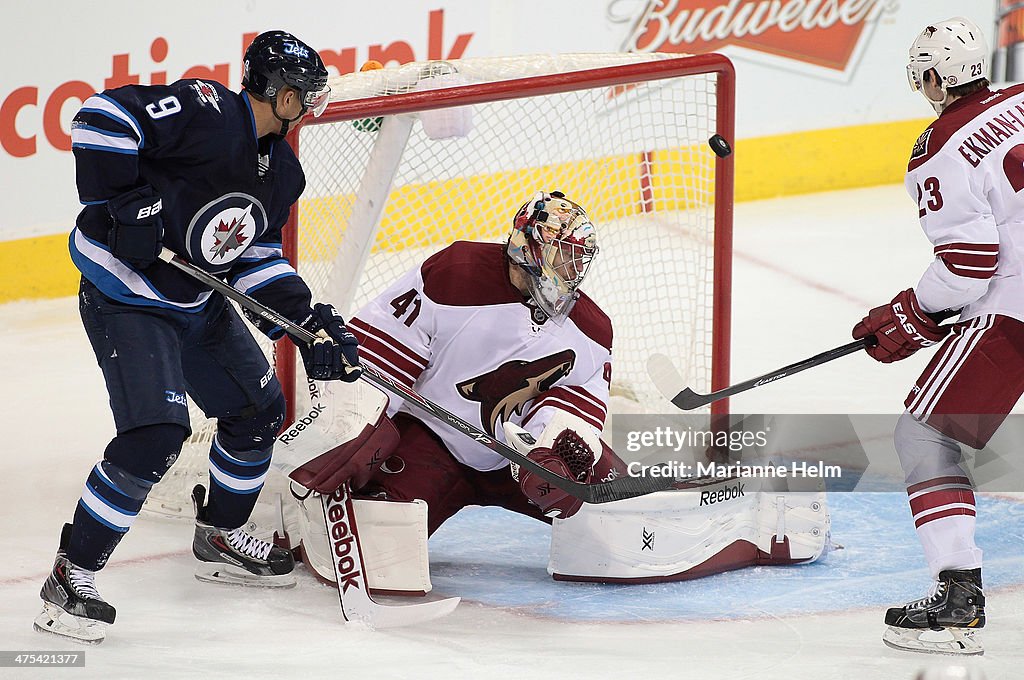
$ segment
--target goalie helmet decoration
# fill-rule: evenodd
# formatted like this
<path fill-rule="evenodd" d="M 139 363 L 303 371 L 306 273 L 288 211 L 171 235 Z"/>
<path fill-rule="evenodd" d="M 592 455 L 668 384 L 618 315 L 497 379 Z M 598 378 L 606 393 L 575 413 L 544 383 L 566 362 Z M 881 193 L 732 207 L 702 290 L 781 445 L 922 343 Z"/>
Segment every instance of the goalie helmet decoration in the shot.
<path fill-rule="evenodd" d="M 289 33 L 277 30 L 262 33 L 256 37 L 247 49 L 244 56 L 242 84 L 243 88 L 258 97 L 274 104 L 276 114 L 276 96 L 283 86 L 292 87 L 301 94 L 303 105 L 302 116 L 308 109 L 317 118 L 326 107 L 330 97 L 330 89 L 327 84 L 328 72 L 317 51 Z"/>
<path fill-rule="evenodd" d="M 578 288 L 583 281 L 598 250 L 596 230 L 582 207 L 566 198 L 563 193 L 556 191 L 551 193 L 539 192 L 519 209 L 515 217 L 507 245 L 508 258 L 527 274 L 528 289 L 533 300 L 552 321 L 561 324 L 568 316 L 578 296 Z"/>

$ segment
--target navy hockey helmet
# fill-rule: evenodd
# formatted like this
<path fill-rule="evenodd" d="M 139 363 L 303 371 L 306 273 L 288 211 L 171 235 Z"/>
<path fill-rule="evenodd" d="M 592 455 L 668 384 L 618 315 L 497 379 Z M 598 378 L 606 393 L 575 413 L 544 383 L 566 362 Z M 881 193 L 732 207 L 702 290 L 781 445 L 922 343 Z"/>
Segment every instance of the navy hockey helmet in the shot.
<path fill-rule="evenodd" d="M 318 53 L 306 44 L 287 32 L 276 30 L 262 33 L 256 37 L 245 52 L 242 82 L 243 88 L 263 100 L 274 102 L 277 94 L 285 86 L 292 87 L 300 93 L 303 103 L 303 113 L 308 110 L 316 116 L 320 115 L 328 103 L 330 91 L 327 86 L 328 72 Z"/>

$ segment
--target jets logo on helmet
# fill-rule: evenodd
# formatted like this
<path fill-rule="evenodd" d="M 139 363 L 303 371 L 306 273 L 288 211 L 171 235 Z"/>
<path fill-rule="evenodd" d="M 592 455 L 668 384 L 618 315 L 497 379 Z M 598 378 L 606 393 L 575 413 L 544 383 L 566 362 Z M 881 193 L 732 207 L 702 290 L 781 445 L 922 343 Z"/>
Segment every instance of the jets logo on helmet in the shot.
<path fill-rule="evenodd" d="M 285 41 L 283 51 L 287 54 L 292 54 L 299 57 L 305 58 L 309 57 L 310 51 L 305 47 L 297 42 L 291 42 Z"/>
<path fill-rule="evenodd" d="M 327 84 L 328 72 L 317 52 L 294 36 L 284 31 L 268 31 L 257 36 L 245 51 L 242 87 L 256 97 L 274 102 L 274 97 L 286 86 L 299 91 L 303 104 L 303 114 L 308 110 L 318 117 L 326 107 L 330 92 Z"/>
<path fill-rule="evenodd" d="M 507 251 L 510 260 L 526 273 L 529 291 L 534 302 L 557 324 L 567 318 L 578 296 L 577 289 L 583 281 L 598 250 L 596 230 L 582 207 L 570 200 L 561 192 L 556 191 L 551 193 L 539 192 L 519 209 L 513 221 L 513 228 L 508 240 Z"/>

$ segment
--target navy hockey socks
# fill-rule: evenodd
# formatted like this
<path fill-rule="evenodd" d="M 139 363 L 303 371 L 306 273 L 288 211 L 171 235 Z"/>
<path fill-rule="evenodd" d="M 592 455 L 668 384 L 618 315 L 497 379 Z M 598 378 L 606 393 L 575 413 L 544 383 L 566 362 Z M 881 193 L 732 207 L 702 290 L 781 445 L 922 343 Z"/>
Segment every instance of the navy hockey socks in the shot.
<path fill-rule="evenodd" d="M 140 510 L 152 484 L 126 473 L 108 462 L 101 462 L 94 467 L 88 478 L 74 515 L 72 535 L 67 550 L 67 557 L 75 565 L 91 571 L 96 571 L 105 565 L 112 551 L 133 523 Z"/>
<path fill-rule="evenodd" d="M 241 526 L 247 521 L 255 505 L 266 478 L 270 466 L 271 450 L 230 451 L 223 446 L 219 435 L 214 437 L 210 452 L 210 485 L 208 506 L 208 519 L 211 525 L 223 529 L 233 529 Z"/>

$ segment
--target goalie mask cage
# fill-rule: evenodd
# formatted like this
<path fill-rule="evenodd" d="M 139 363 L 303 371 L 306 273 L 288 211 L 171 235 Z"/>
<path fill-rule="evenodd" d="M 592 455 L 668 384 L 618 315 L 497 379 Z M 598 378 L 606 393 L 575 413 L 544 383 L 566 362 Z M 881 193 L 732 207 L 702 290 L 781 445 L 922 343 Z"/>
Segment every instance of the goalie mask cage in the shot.
<path fill-rule="evenodd" d="M 716 54 L 693 56 L 624 53 L 504 57 L 416 63 L 332 78 L 332 101 L 321 118 L 310 118 L 288 137 L 303 166 L 308 184 L 285 229 L 285 253 L 311 288 L 314 301 L 332 302 L 347 317 L 404 273 L 456 239 L 504 241 L 517 209 L 539 190 L 559 190 L 586 209 L 597 230 L 600 251 L 582 287 L 610 317 L 614 328 L 611 412 L 665 413 L 672 408 L 654 388 L 645 365 L 652 353 L 662 353 L 689 371 L 688 384 L 702 393 L 728 386 L 733 192 L 733 156 L 717 157 L 707 142 L 715 133 L 734 142 L 734 71 L 728 59 Z M 193 407 L 193 432 L 175 466 L 153 490 L 145 507 L 159 514 L 187 516 L 191 485 L 207 477 L 207 455 L 215 426 Z M 289 340 L 281 340 L 275 348 L 264 342 L 286 393 L 289 423 L 305 399 L 305 378 Z M 431 138 L 439 121 L 472 121 L 447 139 Z M 714 412 L 726 412 L 721 401 Z"/>

